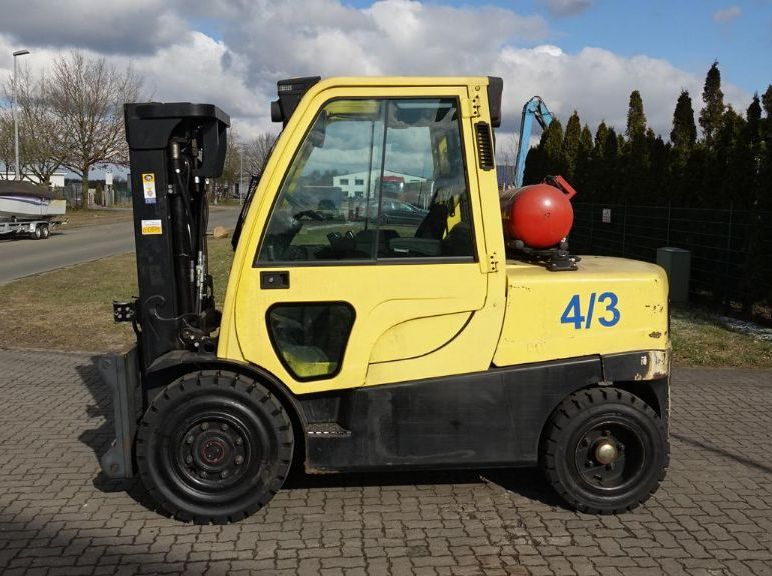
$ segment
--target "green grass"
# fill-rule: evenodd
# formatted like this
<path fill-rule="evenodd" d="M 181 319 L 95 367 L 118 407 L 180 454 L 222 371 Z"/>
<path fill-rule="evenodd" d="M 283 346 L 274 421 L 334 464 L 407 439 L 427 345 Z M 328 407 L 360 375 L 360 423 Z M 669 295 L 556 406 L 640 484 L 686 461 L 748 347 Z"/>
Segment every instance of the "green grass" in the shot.
<path fill-rule="evenodd" d="M 113 351 L 123 349 L 135 340 L 130 324 L 115 324 L 112 319 L 112 300 L 128 300 L 137 294 L 136 266 L 133 252 L 21 279 L 0 287 L 0 347 L 12 347 L 94 351 Z M 232 255 L 230 240 L 210 240 L 211 273 L 214 277 L 216 301 L 222 305 Z"/>
<path fill-rule="evenodd" d="M 687 307 L 675 307 L 672 311 L 671 329 L 674 360 L 678 365 L 699 366 L 748 367 L 767 368 L 772 367 L 772 342 L 758 339 L 751 336 L 729 330 L 708 313 Z"/>
<path fill-rule="evenodd" d="M 112 299 L 128 299 L 137 294 L 134 254 L 125 254 L 19 280 L 0 287 L 0 347 L 11 347 L 98 351 L 119 350 L 133 343 L 134 336 L 130 325 L 112 323 Z M 675 364 L 683 366 L 712 366 L 772 368 L 772 342 L 758 340 L 748 335 L 733 332 L 720 324 L 709 314 L 685 307 L 673 309 L 671 329 Z M 210 240 L 210 271 L 214 278 L 216 303 L 222 305 L 232 257 L 230 239 Z M 324 227 L 309 227 L 309 236 L 322 242 Z"/>

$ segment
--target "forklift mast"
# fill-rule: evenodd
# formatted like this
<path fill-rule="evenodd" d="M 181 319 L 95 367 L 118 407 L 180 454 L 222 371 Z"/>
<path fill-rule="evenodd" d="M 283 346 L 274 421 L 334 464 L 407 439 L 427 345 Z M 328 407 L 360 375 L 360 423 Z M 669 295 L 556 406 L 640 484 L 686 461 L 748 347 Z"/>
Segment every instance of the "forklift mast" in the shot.
<path fill-rule="evenodd" d="M 133 320 L 140 350 L 139 364 L 143 371 L 162 355 L 173 350 L 215 351 L 215 339 L 212 335 L 219 325 L 219 313 L 215 310 L 211 277 L 208 273 L 206 233 L 208 217 L 206 179 L 221 176 L 227 147 L 226 130 L 230 123 L 228 115 L 213 105 L 184 103 L 130 103 L 125 105 L 126 135 L 129 147 L 139 296 L 131 303 L 114 303 L 115 320 Z"/>

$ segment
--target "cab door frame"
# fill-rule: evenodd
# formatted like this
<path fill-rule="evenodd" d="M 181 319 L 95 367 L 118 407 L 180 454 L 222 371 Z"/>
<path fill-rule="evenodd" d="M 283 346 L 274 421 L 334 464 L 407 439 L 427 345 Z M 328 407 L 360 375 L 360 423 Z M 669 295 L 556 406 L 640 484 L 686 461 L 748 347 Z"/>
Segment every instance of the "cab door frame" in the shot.
<path fill-rule="evenodd" d="M 481 202 L 481 187 L 491 197 L 491 179 L 495 185 L 495 173 L 481 174 L 478 166 L 469 94 L 478 94 L 484 79 L 473 87 L 461 81 L 429 86 L 399 84 L 346 86 L 318 84 L 306 95 L 277 143 L 277 149 L 266 169 L 266 176 L 256 193 L 256 199 L 245 222 L 245 232 L 237 251 L 226 301 L 219 355 L 258 364 L 278 377 L 295 394 L 333 390 L 484 370 L 490 366 L 503 320 L 505 280 L 502 267 L 495 267 L 496 255 L 503 253 L 503 237 L 491 247 L 485 234 L 492 216 L 498 218 L 498 206 L 493 210 Z M 475 259 L 462 262 L 427 260 L 391 262 L 371 261 L 292 262 L 254 266 L 253 262 L 282 183 L 300 145 L 323 105 L 333 98 L 430 98 L 453 97 L 458 100 L 459 121 L 474 234 Z M 389 282 L 403 286 L 392 297 L 383 300 L 399 303 L 384 310 L 368 309 L 364 315 L 358 309 L 357 320 L 366 330 L 352 330 L 342 369 L 332 378 L 309 381 L 298 380 L 288 372 L 271 345 L 264 318 L 267 310 L 276 303 L 259 285 L 260 272 L 270 269 L 290 271 L 290 276 L 302 275 L 298 270 L 305 269 L 309 286 L 330 274 L 330 266 L 334 266 L 342 281 L 357 282 L 358 266 L 379 278 L 373 287 Z M 368 363 L 369 351 L 379 334 L 374 334 L 373 326 L 384 326 L 384 317 L 402 313 L 402 321 L 432 316 L 432 304 L 435 311 L 444 306 L 443 315 L 468 311 L 470 316 L 462 330 L 435 353 L 395 362 Z M 430 267 L 432 276 L 439 276 L 449 292 L 444 296 L 423 291 L 411 278 L 419 275 L 417 266 Z M 453 284 L 464 275 L 452 274 L 460 265 L 479 286 L 471 304 L 468 286 Z M 284 300 L 288 302 L 321 301 L 313 293 L 301 291 Z M 352 363 L 350 354 L 354 356 L 355 369 L 347 369 L 346 362 Z M 329 297 L 323 301 L 342 301 L 341 297 Z M 477 98 L 477 109 L 487 112 Z M 470 355 L 470 343 L 476 349 Z"/>

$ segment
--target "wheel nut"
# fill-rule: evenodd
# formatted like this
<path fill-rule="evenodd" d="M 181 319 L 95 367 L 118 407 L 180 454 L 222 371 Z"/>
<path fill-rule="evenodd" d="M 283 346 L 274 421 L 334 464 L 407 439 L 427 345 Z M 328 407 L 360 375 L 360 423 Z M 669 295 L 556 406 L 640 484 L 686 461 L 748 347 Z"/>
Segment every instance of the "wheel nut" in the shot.
<path fill-rule="evenodd" d="M 200 425 L 201 430 L 206 430 L 209 428 L 209 424 L 206 422 L 205 422 Z"/>
<path fill-rule="evenodd" d="M 221 426 L 221 430 L 224 431 L 226 431 L 228 429 L 228 425 L 226 424 L 222 424 Z"/>
<path fill-rule="evenodd" d="M 241 465 L 243 462 L 243 456 L 239 455 L 235 457 L 235 461 L 234 459 L 236 465 Z"/>
<path fill-rule="evenodd" d="M 193 462 L 193 457 L 191 455 L 187 455 L 185 459 L 186 463 L 190 464 L 191 463 Z"/>
<path fill-rule="evenodd" d="M 208 476 L 207 472 L 205 471 L 201 471 L 200 473 L 200 477 L 203 478 L 207 478 Z"/>
<path fill-rule="evenodd" d="M 228 474 L 228 472 L 229 471 L 225 470 L 221 472 L 220 477 L 223 479 L 227 478 Z"/>
<path fill-rule="evenodd" d="M 585 467 L 589 468 L 592 467 L 592 462 L 589 460 L 588 459 L 585 463 Z"/>
<path fill-rule="evenodd" d="M 241 438 L 237 438 L 235 441 L 235 443 L 238 447 L 239 446 L 242 444 L 242 440 Z"/>
<path fill-rule="evenodd" d="M 188 444 L 192 444 L 194 440 L 194 437 L 191 435 L 189 435 L 186 439 L 186 443 Z"/>

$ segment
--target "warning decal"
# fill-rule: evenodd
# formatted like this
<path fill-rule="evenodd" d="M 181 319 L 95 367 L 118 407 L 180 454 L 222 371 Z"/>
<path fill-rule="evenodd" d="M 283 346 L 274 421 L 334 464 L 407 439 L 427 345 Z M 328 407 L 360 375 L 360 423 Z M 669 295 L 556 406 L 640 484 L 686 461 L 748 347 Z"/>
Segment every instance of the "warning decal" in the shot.
<path fill-rule="evenodd" d="M 155 177 L 154 173 L 142 173 L 142 179 L 144 198 L 146 204 L 156 204 L 156 196 Z"/>
<path fill-rule="evenodd" d="M 153 219 L 151 220 L 141 220 L 141 231 L 142 235 L 162 235 L 162 221 L 159 219 Z"/>

